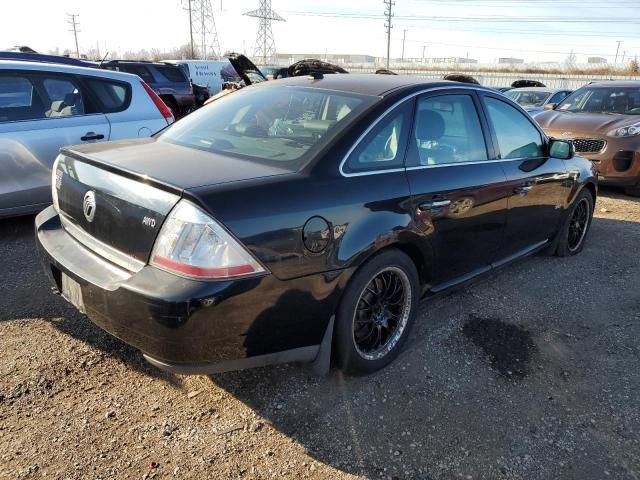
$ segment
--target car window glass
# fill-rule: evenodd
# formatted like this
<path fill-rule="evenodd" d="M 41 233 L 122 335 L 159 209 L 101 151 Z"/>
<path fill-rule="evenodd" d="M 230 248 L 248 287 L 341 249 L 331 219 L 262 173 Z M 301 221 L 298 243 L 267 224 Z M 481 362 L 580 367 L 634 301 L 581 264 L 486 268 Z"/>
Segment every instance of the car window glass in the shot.
<path fill-rule="evenodd" d="M 541 135 L 524 114 L 512 106 L 502 101 L 490 97 L 486 97 L 487 112 L 494 128 L 497 139 L 502 159 L 523 158 L 535 158 L 543 155 L 543 145 Z"/>
<path fill-rule="evenodd" d="M 408 127 L 409 107 L 405 106 L 389 114 L 378 123 L 374 128 L 359 144 L 349 157 L 346 167 L 349 172 L 358 172 L 370 170 L 378 170 L 402 167 L 404 163 L 404 156 L 406 145 L 405 139 Z"/>
<path fill-rule="evenodd" d="M 100 79 L 87 79 L 86 81 L 92 93 L 96 96 L 100 103 L 102 112 L 107 113 L 121 111 L 127 108 L 128 92 L 130 88 L 127 84 L 118 82 Z"/>
<path fill-rule="evenodd" d="M 487 152 L 483 134 L 477 112 L 471 96 L 467 95 L 443 95 L 435 97 L 423 98 L 418 100 L 414 125 L 413 139 L 418 151 L 419 165 L 431 165 L 457 163 L 487 160 Z"/>
<path fill-rule="evenodd" d="M 81 92 L 74 83 L 67 79 L 58 79 L 46 78 L 41 82 L 49 98 L 50 106 L 44 114 L 50 118 L 71 116 L 78 115 L 83 115 L 85 112 L 83 97 Z"/>
<path fill-rule="evenodd" d="M 0 75 L 0 122 L 35 119 L 44 117 L 44 110 L 31 82 L 28 78 L 19 76 L 9 75 Z"/>
<path fill-rule="evenodd" d="M 327 90 L 288 87 L 247 88 L 221 98 L 202 109 L 196 111 L 159 134 L 158 139 L 192 148 L 248 159 L 253 159 L 265 163 L 296 167 L 312 157 L 314 152 L 349 124 L 354 116 L 377 100 L 376 98 Z"/>
<path fill-rule="evenodd" d="M 154 66 L 160 74 L 165 77 L 168 82 L 172 82 L 183 83 L 187 82 L 187 79 L 184 73 L 179 67 L 171 66 Z"/>
<path fill-rule="evenodd" d="M 153 83 L 154 79 L 149 70 L 145 66 L 135 65 L 123 64 L 118 68 L 122 71 L 129 73 L 135 74 L 142 78 L 146 83 Z"/>
<path fill-rule="evenodd" d="M 554 94 L 549 101 L 549 103 L 553 103 L 556 104 L 562 101 L 569 93 L 570 92 L 562 91 Z"/>

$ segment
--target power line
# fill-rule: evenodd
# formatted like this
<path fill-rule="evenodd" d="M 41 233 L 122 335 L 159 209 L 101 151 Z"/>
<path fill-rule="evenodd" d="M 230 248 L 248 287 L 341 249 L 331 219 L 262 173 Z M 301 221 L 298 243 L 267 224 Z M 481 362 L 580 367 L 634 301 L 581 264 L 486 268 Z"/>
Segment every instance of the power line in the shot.
<path fill-rule="evenodd" d="M 67 13 L 67 16 L 71 18 L 66 22 L 72 25 L 72 30 L 68 31 L 73 32 L 75 41 L 77 58 L 80 58 L 78 39 L 77 35 L 80 31 L 77 28 L 79 24 L 76 20 L 76 17 L 79 17 L 79 14 L 71 14 Z"/>

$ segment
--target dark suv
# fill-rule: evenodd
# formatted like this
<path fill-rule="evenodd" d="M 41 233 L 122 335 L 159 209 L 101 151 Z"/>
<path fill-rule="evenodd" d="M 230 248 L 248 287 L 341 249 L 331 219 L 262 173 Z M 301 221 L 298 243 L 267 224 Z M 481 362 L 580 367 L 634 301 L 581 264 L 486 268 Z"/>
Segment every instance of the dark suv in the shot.
<path fill-rule="evenodd" d="M 176 119 L 187 114 L 195 108 L 195 99 L 191 82 L 180 67 L 173 64 L 162 62 L 112 60 L 101 64 L 102 68 L 121 71 L 137 75 L 155 91 L 171 110 Z"/>

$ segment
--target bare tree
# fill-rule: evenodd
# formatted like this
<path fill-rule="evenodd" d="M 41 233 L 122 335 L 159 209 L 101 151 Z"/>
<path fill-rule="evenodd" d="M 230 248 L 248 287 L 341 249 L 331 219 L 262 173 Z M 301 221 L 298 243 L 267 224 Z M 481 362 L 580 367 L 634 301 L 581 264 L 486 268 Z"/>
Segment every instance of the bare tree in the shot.
<path fill-rule="evenodd" d="M 565 63 L 565 67 L 568 72 L 571 72 L 575 70 L 577 61 L 577 57 L 573 49 L 572 49 L 567 57 L 566 56 Z"/>

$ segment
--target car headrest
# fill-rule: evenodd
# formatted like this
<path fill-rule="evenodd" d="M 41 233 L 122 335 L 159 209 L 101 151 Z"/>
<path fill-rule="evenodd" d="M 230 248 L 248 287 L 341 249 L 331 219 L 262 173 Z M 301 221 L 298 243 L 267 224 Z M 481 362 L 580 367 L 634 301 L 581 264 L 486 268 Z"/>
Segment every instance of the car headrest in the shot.
<path fill-rule="evenodd" d="M 64 98 L 64 102 L 65 106 L 74 106 L 78 100 L 79 98 L 79 94 L 77 93 L 67 93 Z"/>
<path fill-rule="evenodd" d="M 431 110 L 423 110 L 418 112 L 416 123 L 416 135 L 418 139 L 425 141 L 431 141 L 438 140 L 445 133 L 445 125 L 444 120 L 439 113 Z"/>

